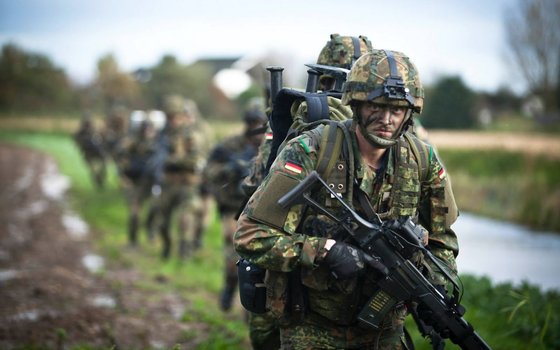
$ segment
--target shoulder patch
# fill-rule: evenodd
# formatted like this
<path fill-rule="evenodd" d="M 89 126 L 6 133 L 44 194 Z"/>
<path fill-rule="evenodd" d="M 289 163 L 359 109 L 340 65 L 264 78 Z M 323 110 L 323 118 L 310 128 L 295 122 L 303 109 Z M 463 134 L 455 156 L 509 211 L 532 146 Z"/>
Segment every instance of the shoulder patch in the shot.
<path fill-rule="evenodd" d="M 284 168 L 292 173 L 297 174 L 301 174 L 301 173 L 303 169 L 301 165 L 291 162 L 286 162 L 284 166 Z"/>

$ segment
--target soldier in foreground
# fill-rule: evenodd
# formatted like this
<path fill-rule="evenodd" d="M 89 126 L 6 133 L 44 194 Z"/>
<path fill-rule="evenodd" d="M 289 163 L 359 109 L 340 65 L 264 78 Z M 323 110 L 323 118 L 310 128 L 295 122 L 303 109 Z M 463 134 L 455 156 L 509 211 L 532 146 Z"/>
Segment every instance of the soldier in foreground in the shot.
<path fill-rule="evenodd" d="M 101 134 L 96 130 L 92 119 L 89 114 L 85 114 L 82 118 L 78 131 L 73 135 L 75 141 L 79 148 L 84 159 L 87 164 L 91 177 L 95 185 L 100 189 L 104 187 L 106 176 L 106 154 L 103 145 L 103 139 Z"/>
<path fill-rule="evenodd" d="M 240 259 L 233 247 L 233 236 L 237 223 L 236 217 L 245 198 L 241 188 L 241 182 L 248 174 L 250 165 L 257 153 L 257 149 L 263 137 L 266 118 L 264 111 L 256 110 L 246 110 L 244 118 L 244 129 L 241 135 L 232 136 L 216 146 L 211 152 L 204 174 L 204 178 L 216 202 L 221 221 L 224 241 L 224 255 L 225 259 L 224 284 L 220 298 L 220 306 L 223 311 L 230 310 L 237 287 L 237 273 L 236 262 Z"/>
<path fill-rule="evenodd" d="M 324 128 L 320 127 L 290 141 L 277 157 L 267 177 L 251 198 L 239 219 L 233 242 L 240 256 L 267 270 L 267 307 L 279 318 L 282 349 L 403 349 L 403 326 L 407 311 L 404 303 L 397 304 L 383 322 L 382 328 L 377 331 L 359 326 L 357 316 L 375 290 L 378 279 L 385 273 L 383 263 L 370 261 L 349 235 L 342 235 L 339 226 L 324 215 L 298 205 L 285 209 L 278 204 L 279 199 L 318 166 Z M 420 169 L 422 161 L 413 155 L 411 137 L 402 137 L 414 113 L 420 113 L 425 95 L 416 68 L 403 53 L 384 50 L 374 50 L 357 60 L 343 89 L 342 103 L 352 107 L 353 121 L 337 125 L 346 130 L 343 142 L 346 146 L 334 160 L 336 164 L 325 180 L 356 210 L 365 217 L 378 213 L 383 221 L 410 216 L 426 229 L 425 242 L 434 255 L 441 259 L 451 271 L 456 271 L 455 258 L 458 252 L 457 237 L 450 227 L 456 218 L 456 213 L 448 209 L 455 206 L 442 164 L 432 152 L 429 156 L 426 173 Z M 325 190 L 316 189 L 310 192 L 313 199 L 335 213 L 342 209 Z M 438 286 L 446 282 L 438 273 L 432 273 L 430 279 Z"/>
<path fill-rule="evenodd" d="M 330 38 L 320 52 L 316 62 L 319 65 L 349 69 L 361 55 L 372 50 L 372 45 L 369 39 L 365 36 L 354 37 L 350 36 L 342 36 L 338 34 L 331 34 Z M 255 350 L 275 349 L 280 348 L 278 322 L 271 313 L 260 314 L 250 313 L 249 324 L 250 337 L 252 345 Z M 245 178 L 243 185 L 246 195 L 250 197 L 262 182 L 268 171 L 267 166 L 272 147 L 274 135 L 269 125 L 252 166 L 250 175 Z M 338 103 L 329 104 L 329 116 L 336 120 L 352 116 L 348 107 L 341 105 L 337 99 Z M 319 77 L 318 90 L 325 92 L 332 90 L 335 86 L 335 78 L 328 74 L 324 74 Z M 299 105 L 298 112 L 298 118 L 301 125 L 306 123 L 307 110 L 304 102 Z"/>

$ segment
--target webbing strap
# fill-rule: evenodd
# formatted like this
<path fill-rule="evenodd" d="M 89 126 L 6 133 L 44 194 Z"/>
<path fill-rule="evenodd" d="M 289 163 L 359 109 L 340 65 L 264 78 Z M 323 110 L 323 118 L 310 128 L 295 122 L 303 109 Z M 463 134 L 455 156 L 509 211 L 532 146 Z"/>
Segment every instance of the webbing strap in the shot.
<path fill-rule="evenodd" d="M 354 50 L 352 64 L 361 56 L 360 41 L 360 39 L 356 37 L 352 37 L 352 39 Z"/>
<path fill-rule="evenodd" d="M 320 150 L 318 161 L 317 170 L 318 174 L 324 179 L 328 178 L 330 172 L 338 159 L 340 153 L 342 138 L 342 132 L 338 132 L 338 128 L 336 123 L 328 123 L 325 127 L 321 141 Z"/>
<path fill-rule="evenodd" d="M 422 183 L 428 180 L 428 176 L 429 166 L 431 159 L 432 154 L 431 147 L 429 151 L 427 145 L 423 142 L 417 138 L 407 132 L 403 134 L 409 144 L 413 154 L 416 159 L 418 163 L 419 169 L 419 177 Z"/>
<path fill-rule="evenodd" d="M 323 119 L 329 119 L 329 108 L 326 94 L 315 94 L 310 96 L 305 96 L 306 101 L 308 110 L 308 122 L 312 122 Z"/>

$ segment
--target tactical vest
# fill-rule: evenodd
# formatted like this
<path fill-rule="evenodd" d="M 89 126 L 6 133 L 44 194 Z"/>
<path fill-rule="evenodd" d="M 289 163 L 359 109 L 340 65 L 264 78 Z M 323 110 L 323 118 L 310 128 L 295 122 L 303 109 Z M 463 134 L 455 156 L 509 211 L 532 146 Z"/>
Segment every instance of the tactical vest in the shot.
<path fill-rule="evenodd" d="M 299 309 L 309 309 L 313 314 L 340 325 L 350 325 L 356 322 L 357 315 L 375 288 L 375 281 L 360 281 L 356 279 L 344 280 L 335 280 L 330 274 L 327 268 L 320 266 L 314 269 L 301 269 L 298 282 L 307 288 L 294 288 L 294 274 L 290 274 L 268 271 L 266 280 L 267 290 L 267 307 L 280 318 L 280 322 L 289 323 L 302 316 L 292 314 Z M 388 210 L 380 215 L 384 219 L 392 219 L 402 216 L 415 216 L 421 193 L 421 181 L 427 180 L 430 160 L 432 154 L 429 147 L 413 136 L 404 134 L 392 150 L 393 172 L 388 178 L 388 182 L 391 186 L 386 195 Z M 345 202 L 354 207 L 353 192 L 360 189 L 355 188 L 355 167 L 351 139 L 348 135 L 351 120 L 341 123 L 332 122 L 307 132 L 311 139 L 311 148 L 318 152 L 317 171 L 332 189 L 343 197 Z M 324 205 L 332 210 L 341 204 L 327 196 Z M 316 234 L 322 231 L 314 226 L 313 230 L 306 230 L 305 234 Z M 293 303 L 307 305 L 304 307 L 294 307 Z M 303 295 L 294 295 L 294 290 Z"/>

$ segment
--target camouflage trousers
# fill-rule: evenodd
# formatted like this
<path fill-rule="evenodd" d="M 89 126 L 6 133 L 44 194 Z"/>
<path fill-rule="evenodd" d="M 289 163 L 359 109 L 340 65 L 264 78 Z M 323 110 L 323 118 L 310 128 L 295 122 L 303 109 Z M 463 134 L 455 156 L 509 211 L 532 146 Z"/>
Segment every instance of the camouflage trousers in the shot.
<path fill-rule="evenodd" d="M 129 209 L 128 232 L 129 244 L 134 245 L 137 243 L 140 217 L 141 210 L 145 202 L 151 198 L 151 193 L 152 183 L 149 179 L 145 178 L 138 179 L 133 181 L 125 178 L 124 177 L 120 184 L 124 190 L 128 208 Z"/>
<path fill-rule="evenodd" d="M 107 174 L 105 158 L 101 157 L 93 156 L 88 156 L 86 155 L 85 159 L 89 169 L 90 175 L 96 187 L 100 189 L 104 187 Z"/>
<path fill-rule="evenodd" d="M 280 349 L 280 330 L 276 318 L 270 313 L 258 314 L 249 313 L 249 334 L 251 343 L 253 350 L 276 350 Z"/>
<path fill-rule="evenodd" d="M 225 282 L 227 286 L 237 288 L 237 268 L 236 264 L 239 259 L 239 256 L 234 248 L 233 241 L 233 235 L 235 232 L 237 225 L 237 221 L 235 218 L 235 213 L 231 212 L 227 212 L 225 213 L 220 213 L 224 242 L 223 254 L 225 259 L 224 263 L 225 271 Z"/>
<path fill-rule="evenodd" d="M 281 347 L 284 350 L 309 350 L 313 349 L 338 350 L 407 350 L 404 341 L 404 320 L 406 311 L 402 312 L 398 311 L 393 316 L 399 317 L 392 317 L 392 324 L 378 331 L 362 328 L 358 325 L 345 327 L 332 324 L 319 316 L 308 315 L 301 323 L 280 328 Z"/>
<path fill-rule="evenodd" d="M 168 183 L 164 184 L 158 206 L 160 211 L 161 219 L 160 233 L 163 240 L 162 258 L 169 258 L 172 244 L 171 231 L 174 218 L 176 218 L 179 243 L 179 258 L 186 258 L 194 249 L 194 245 L 195 233 L 197 225 L 197 216 L 201 202 L 197 186 L 188 186 L 181 184 Z"/>

